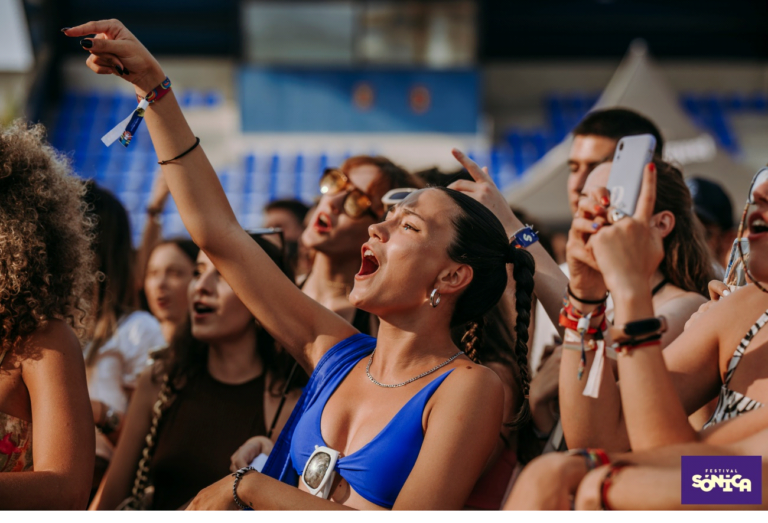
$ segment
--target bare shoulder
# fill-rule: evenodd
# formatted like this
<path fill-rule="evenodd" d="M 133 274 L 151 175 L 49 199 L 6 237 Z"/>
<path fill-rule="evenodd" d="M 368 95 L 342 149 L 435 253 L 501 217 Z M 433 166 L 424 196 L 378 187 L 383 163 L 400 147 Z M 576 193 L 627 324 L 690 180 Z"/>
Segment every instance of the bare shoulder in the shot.
<path fill-rule="evenodd" d="M 64 361 L 83 362 L 82 350 L 80 342 L 72 329 L 65 321 L 57 319 L 51 319 L 44 326 L 25 338 L 19 345 L 18 355 L 24 367 L 33 367 L 46 357 L 50 359 L 55 358 L 60 358 Z"/>
<path fill-rule="evenodd" d="M 482 405 L 497 402 L 503 402 L 504 392 L 502 380 L 494 370 L 466 359 L 462 358 L 459 365 L 454 367 L 450 375 L 446 379 L 445 386 L 438 389 L 439 394 L 450 401 L 466 405 Z"/>
<path fill-rule="evenodd" d="M 699 293 L 687 291 L 678 288 L 674 288 L 678 292 L 671 293 L 670 298 L 665 301 L 659 308 L 660 313 L 673 313 L 680 315 L 689 316 L 698 310 L 698 308 L 709 300 Z"/>

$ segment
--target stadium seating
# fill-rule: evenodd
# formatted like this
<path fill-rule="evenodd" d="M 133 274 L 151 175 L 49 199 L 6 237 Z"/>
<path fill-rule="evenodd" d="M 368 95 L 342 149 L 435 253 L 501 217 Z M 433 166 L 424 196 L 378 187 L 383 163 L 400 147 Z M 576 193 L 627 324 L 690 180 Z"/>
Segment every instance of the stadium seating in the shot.
<path fill-rule="evenodd" d="M 117 195 L 130 213 L 133 231 L 134 243 L 138 243 L 145 219 L 144 207 L 159 168 L 145 125 L 140 127 L 130 147 L 126 149 L 117 144 L 106 149 L 99 139 L 135 107 L 135 100 L 122 94 L 67 92 L 52 126 L 51 141 L 56 148 L 70 155 L 75 170 L 80 176 L 94 180 Z M 234 162 L 235 166 L 218 173 L 238 219 L 245 228 L 255 228 L 261 226 L 263 205 L 277 198 L 297 198 L 309 203 L 318 195 L 317 179 L 328 165 L 337 165 L 350 155 L 327 152 L 304 154 L 262 151 L 249 153 Z M 564 138 L 594 104 L 598 94 L 551 94 L 542 102 L 547 124 L 543 128 L 525 129 L 514 128 L 507 131 L 502 142 L 488 151 L 470 151 L 470 156 L 483 165 L 487 165 L 494 180 L 501 188 L 505 187 Z M 768 113 L 768 101 L 764 94 L 701 95 L 687 94 L 681 96 L 681 104 L 697 124 L 708 130 L 726 150 L 736 154 L 739 150 L 736 137 L 729 123 L 729 115 L 747 112 Z M 217 108 L 224 102 L 221 92 L 183 91 L 179 99 L 183 108 Z M 164 235 L 171 236 L 187 234 L 172 201 L 164 211 Z M 359 153 L 374 153 L 374 151 L 355 151 Z"/>

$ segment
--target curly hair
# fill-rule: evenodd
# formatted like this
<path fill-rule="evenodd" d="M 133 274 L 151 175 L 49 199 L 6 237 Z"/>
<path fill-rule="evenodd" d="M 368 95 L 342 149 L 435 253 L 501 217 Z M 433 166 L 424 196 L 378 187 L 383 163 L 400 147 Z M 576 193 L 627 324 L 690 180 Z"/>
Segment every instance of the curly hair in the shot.
<path fill-rule="evenodd" d="M 0 337 L 3 349 L 7 349 L 46 324 L 49 319 L 64 319 L 82 336 L 84 319 L 88 308 L 88 297 L 94 282 L 94 263 L 90 246 L 93 226 L 85 211 L 83 182 L 71 175 L 68 161 L 45 142 L 44 126 L 16 122 L 0 131 Z"/>

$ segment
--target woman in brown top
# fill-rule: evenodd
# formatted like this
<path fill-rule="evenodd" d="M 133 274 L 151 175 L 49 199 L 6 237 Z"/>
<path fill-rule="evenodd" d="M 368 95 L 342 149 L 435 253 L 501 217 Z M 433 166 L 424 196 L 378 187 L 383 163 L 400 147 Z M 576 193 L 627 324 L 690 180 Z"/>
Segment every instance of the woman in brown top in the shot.
<path fill-rule="evenodd" d="M 242 442 L 253 436 L 264 436 L 278 409 L 281 393 L 293 364 L 289 355 L 277 348 L 271 336 L 260 327 L 204 253 L 200 252 L 189 291 L 191 324 L 179 331 L 169 347 L 139 379 L 137 390 L 128 410 L 124 430 L 105 478 L 91 505 L 91 509 L 114 509 L 131 494 L 148 432 L 154 441 L 148 476 L 155 490 L 150 506 L 154 509 L 178 509 L 203 489 L 229 472 L 230 458 Z M 292 389 L 271 437 L 276 440 L 300 393 L 300 387 L 307 380 L 305 375 L 292 379 Z M 277 247 L 257 235 L 255 240 L 284 272 L 288 272 Z M 161 414 L 157 429 L 150 432 L 154 409 L 159 402 Z M 158 402 L 160 391 L 168 400 Z"/>

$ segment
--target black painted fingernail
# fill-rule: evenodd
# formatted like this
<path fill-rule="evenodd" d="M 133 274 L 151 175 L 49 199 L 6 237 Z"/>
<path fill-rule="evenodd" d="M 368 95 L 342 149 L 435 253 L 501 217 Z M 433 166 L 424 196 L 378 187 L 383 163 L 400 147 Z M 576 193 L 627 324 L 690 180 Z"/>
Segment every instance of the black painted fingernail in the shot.
<path fill-rule="evenodd" d="M 93 44 L 92 40 L 87 39 L 83 39 L 80 41 L 80 45 L 85 48 L 88 49 L 92 48 Z"/>
<path fill-rule="evenodd" d="M 123 74 L 125 75 L 129 75 L 130 73 L 127 68 L 123 68 Z"/>
<path fill-rule="evenodd" d="M 122 75 L 124 74 L 124 70 L 119 65 L 115 65 L 115 67 L 117 71 L 120 75 Z"/>
<path fill-rule="evenodd" d="M 63 33 L 67 33 L 65 32 L 71 29 L 71 27 L 64 27 L 66 28 L 62 28 L 61 31 Z"/>

